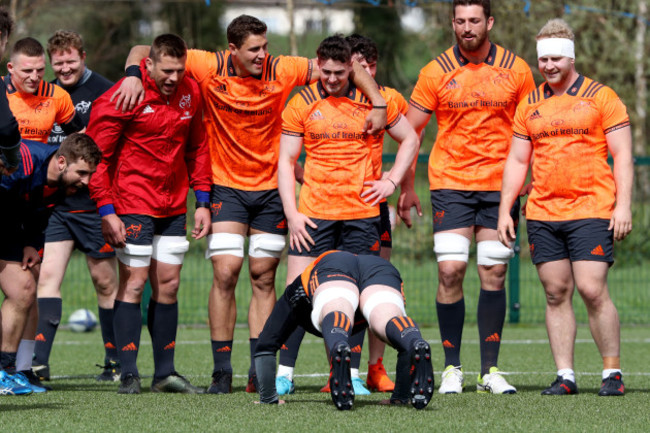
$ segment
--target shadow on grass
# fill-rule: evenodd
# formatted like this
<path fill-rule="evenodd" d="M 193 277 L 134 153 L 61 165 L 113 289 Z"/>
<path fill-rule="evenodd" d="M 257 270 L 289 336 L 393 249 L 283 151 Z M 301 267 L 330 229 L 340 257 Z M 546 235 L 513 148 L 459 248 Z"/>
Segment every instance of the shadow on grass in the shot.
<path fill-rule="evenodd" d="M 23 404 L 7 404 L 3 401 L 2 407 L 2 411 L 5 412 L 43 410 L 59 410 L 68 409 L 70 405 L 69 404 L 57 403 Z M 24 397 L 17 397 L 20 398 L 26 398 Z"/>

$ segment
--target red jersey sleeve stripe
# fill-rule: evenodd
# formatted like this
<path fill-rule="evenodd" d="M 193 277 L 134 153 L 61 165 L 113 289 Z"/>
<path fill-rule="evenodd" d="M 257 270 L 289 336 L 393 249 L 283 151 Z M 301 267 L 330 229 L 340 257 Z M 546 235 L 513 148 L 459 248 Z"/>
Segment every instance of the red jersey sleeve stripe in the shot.
<path fill-rule="evenodd" d="M 427 114 L 432 114 L 434 110 L 430 110 L 424 107 L 416 102 L 412 100 L 410 100 L 409 103 L 411 106 Z"/>
<path fill-rule="evenodd" d="M 513 132 L 513 136 L 514 136 L 517 138 L 528 141 L 531 141 L 531 139 L 529 136 L 515 132 Z"/>
<path fill-rule="evenodd" d="M 628 119 L 628 121 L 618 124 L 604 130 L 604 134 L 606 135 L 611 132 L 621 129 L 625 127 L 630 126 L 630 122 Z"/>
<path fill-rule="evenodd" d="M 33 161 L 32 157 L 31 152 L 28 147 L 22 142 L 20 146 L 20 151 L 22 159 L 23 165 L 23 171 L 26 176 L 33 174 Z"/>
<path fill-rule="evenodd" d="M 304 134 L 299 132 L 291 131 L 284 129 L 282 129 L 282 134 L 285 135 L 296 137 L 304 137 Z"/>

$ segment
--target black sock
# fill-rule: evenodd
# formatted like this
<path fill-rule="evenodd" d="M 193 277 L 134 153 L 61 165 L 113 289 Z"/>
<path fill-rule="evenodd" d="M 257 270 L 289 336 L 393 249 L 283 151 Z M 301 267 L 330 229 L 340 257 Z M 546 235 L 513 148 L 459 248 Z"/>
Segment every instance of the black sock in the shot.
<path fill-rule="evenodd" d="M 445 355 L 445 366 L 451 365 L 456 366 L 460 366 L 460 355 L 461 343 L 465 314 L 465 304 L 464 298 L 457 302 L 450 304 L 443 304 L 436 301 L 436 307 L 441 338 L 442 343 Z"/>
<path fill-rule="evenodd" d="M 423 339 L 421 333 L 416 323 L 409 316 L 395 316 L 389 320 L 386 326 L 385 332 L 388 340 L 395 349 L 399 352 L 407 351 L 411 346 L 415 340 Z"/>
<path fill-rule="evenodd" d="M 140 341 L 141 330 L 142 326 L 142 315 L 139 303 L 132 303 L 115 300 L 114 307 L 114 330 L 115 338 L 118 350 L 118 355 L 121 366 L 121 378 L 124 379 L 127 374 L 139 375 L 136 363 Z"/>
<path fill-rule="evenodd" d="M 35 340 L 36 342 L 34 352 L 35 356 L 34 361 L 40 365 L 48 365 L 53 342 L 62 316 L 62 298 L 37 298 L 38 310 L 38 325 Z"/>
<path fill-rule="evenodd" d="M 280 350 L 279 364 L 284 366 L 291 367 L 295 367 L 296 362 L 300 346 L 305 334 L 305 329 L 299 326 L 294 331 L 289 337 L 287 341 L 283 344 Z"/>
<path fill-rule="evenodd" d="M 98 307 L 99 322 L 105 350 L 105 362 L 110 361 L 108 360 L 117 361 L 118 357 L 115 341 L 115 337 L 113 324 L 114 312 L 113 308 L 107 309 L 100 307 Z"/>
<path fill-rule="evenodd" d="M 232 373 L 231 356 L 232 352 L 233 340 L 223 341 L 218 341 L 212 340 L 211 342 L 214 366 L 213 373 L 215 373 L 222 369 L 225 372 Z"/>
<path fill-rule="evenodd" d="M 249 338 L 250 360 L 249 372 L 248 373 L 249 377 L 251 377 L 256 374 L 254 373 L 256 372 L 254 360 L 254 356 L 258 339 L 256 338 Z"/>
<path fill-rule="evenodd" d="M 148 316 L 148 328 L 152 341 L 154 365 L 154 378 L 161 379 L 166 377 L 175 372 L 174 362 L 175 342 L 178 320 L 178 303 L 168 304 L 159 303 L 151 299 L 149 303 Z"/>
<path fill-rule="evenodd" d="M 481 362 L 481 376 L 488 373 L 490 368 L 497 365 L 499 351 L 502 331 L 503 329 L 506 311 L 506 295 L 505 290 L 493 291 L 488 291 L 481 289 L 480 292 L 477 311 L 477 321 L 479 333 Z"/>
<path fill-rule="evenodd" d="M 16 374 L 16 358 L 17 352 L 6 352 L 2 351 L 0 354 L 0 364 L 3 370 L 4 370 L 9 374 Z"/>
<path fill-rule="evenodd" d="M 322 333 L 329 354 L 338 342 L 348 342 L 349 337 L 349 333 L 351 329 L 351 322 L 349 317 L 340 311 L 334 311 L 327 314 L 323 319 L 321 325 Z"/>
<path fill-rule="evenodd" d="M 359 369 L 361 361 L 361 357 L 364 339 L 366 332 L 364 329 L 363 331 L 352 334 L 349 338 L 349 342 L 351 350 L 351 368 Z"/>

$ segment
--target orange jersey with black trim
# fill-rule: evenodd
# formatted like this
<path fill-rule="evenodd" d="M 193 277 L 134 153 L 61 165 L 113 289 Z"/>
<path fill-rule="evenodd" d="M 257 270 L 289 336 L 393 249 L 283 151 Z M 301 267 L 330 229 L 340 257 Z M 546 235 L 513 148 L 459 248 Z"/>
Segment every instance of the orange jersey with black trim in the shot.
<path fill-rule="evenodd" d="M 331 250 L 323 253 L 311 262 L 305 269 L 301 274 L 301 282 L 306 294 L 312 296 L 319 285 L 318 275 L 315 271 L 313 276 L 311 275 L 314 268 L 324 257 L 332 253 L 338 252 L 338 250 Z"/>
<path fill-rule="evenodd" d="M 473 191 L 500 191 L 504 166 L 510 146 L 513 118 L 518 103 L 535 88 L 532 72 L 526 63 L 512 52 L 492 43 L 489 54 L 483 63 L 473 64 L 463 56 L 457 45 L 450 48 L 428 64 L 421 71 L 410 100 L 411 109 L 417 109 L 429 114 L 435 113 L 438 126 L 437 138 L 430 154 L 428 172 L 431 190 L 446 189 Z"/>
<path fill-rule="evenodd" d="M 18 122 L 22 138 L 46 143 L 55 123 L 61 125 L 69 122 L 75 117 L 75 107 L 69 94 L 58 85 L 42 80 L 36 92 L 32 94 L 20 93 L 11 83 L 10 76 L 8 75 L 4 78 L 7 89 L 7 97 L 11 111 Z"/>
<path fill-rule="evenodd" d="M 204 103 L 204 117 L 210 150 L 213 184 L 247 191 L 259 191 L 277 188 L 277 167 L 282 120 L 281 114 L 288 96 L 294 87 L 310 84 L 312 74 L 311 63 L 308 58 L 266 55 L 261 76 L 237 77 L 229 51 L 210 52 L 192 49 L 187 54 L 186 72 L 199 83 Z"/>
<path fill-rule="evenodd" d="M 324 89 L 319 81 L 304 89 L 292 98 L 283 112 L 282 134 L 302 137 L 306 156 L 304 168 L 304 182 L 300 190 L 298 210 L 306 216 L 326 220 L 350 220 L 374 217 L 379 215 L 379 205 L 371 206 L 359 196 L 365 188 L 364 182 L 377 179 L 372 156 L 373 143 L 367 134 L 362 132 L 365 118 L 372 106 L 367 98 L 351 82 L 347 96 L 337 97 L 330 96 Z M 401 116 L 394 102 L 387 101 L 387 129 L 393 126 Z"/>
<path fill-rule="evenodd" d="M 533 147 L 533 163 L 532 167 L 533 187 L 526 205 L 526 218 L 530 220 L 551 221 L 563 221 L 590 218 L 610 219 L 615 205 L 616 188 L 612 171 L 607 162 L 608 152 L 606 133 L 631 125 L 625 105 L 613 90 L 581 74 L 567 92 L 560 96 L 555 96 L 547 83 L 541 85 L 518 106 L 515 117 L 513 134 L 517 137 L 531 142 Z"/>

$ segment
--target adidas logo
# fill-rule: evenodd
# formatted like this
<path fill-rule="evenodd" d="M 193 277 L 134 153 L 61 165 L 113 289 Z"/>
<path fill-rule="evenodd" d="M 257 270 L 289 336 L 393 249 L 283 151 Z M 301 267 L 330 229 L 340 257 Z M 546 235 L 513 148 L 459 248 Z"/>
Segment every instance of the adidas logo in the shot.
<path fill-rule="evenodd" d="M 381 241 L 389 242 L 391 241 L 391 237 L 389 232 L 387 231 L 385 231 L 381 236 Z"/>
<path fill-rule="evenodd" d="M 283 219 L 280 223 L 276 225 L 276 228 L 281 229 L 286 229 L 287 227 L 287 223 L 286 219 Z"/>
<path fill-rule="evenodd" d="M 102 253 L 109 253 L 114 251 L 114 250 L 107 242 L 105 245 L 100 248 L 99 252 Z"/>
<path fill-rule="evenodd" d="M 500 337 L 498 333 L 494 333 L 486 338 L 485 341 L 488 342 L 500 342 Z"/>
<path fill-rule="evenodd" d="M 455 79 L 452 79 L 445 87 L 447 90 L 456 89 L 460 88 L 461 87 L 457 82 Z"/>
<path fill-rule="evenodd" d="M 325 118 L 321 112 L 319 111 L 321 110 L 316 110 L 316 111 L 312 113 L 309 117 L 310 120 L 321 120 L 325 119 Z"/>
<path fill-rule="evenodd" d="M 542 117 L 538 110 L 535 110 L 531 115 L 529 118 L 529 120 L 541 119 Z"/>
<path fill-rule="evenodd" d="M 121 349 L 123 351 L 137 351 L 138 349 L 136 345 L 132 342 L 128 344 Z"/>
<path fill-rule="evenodd" d="M 597 247 L 590 251 L 592 255 L 603 256 L 605 255 L 605 253 L 601 245 L 598 245 Z"/>
<path fill-rule="evenodd" d="M 150 113 L 154 113 L 153 107 L 152 109 L 149 104 L 143 109 L 142 113 L 145 114 Z"/>
<path fill-rule="evenodd" d="M 165 346 L 164 349 L 165 350 L 170 350 L 175 348 L 175 341 L 172 341 L 172 342 Z"/>
<path fill-rule="evenodd" d="M 455 348 L 455 346 L 448 340 L 444 340 L 442 344 L 444 348 Z"/>
<path fill-rule="evenodd" d="M 356 353 L 361 353 L 362 349 L 360 345 L 357 345 L 351 348 L 351 352 Z"/>
<path fill-rule="evenodd" d="M 104 347 L 107 349 L 114 349 L 116 348 L 112 342 L 108 342 L 106 343 L 105 343 Z"/>
<path fill-rule="evenodd" d="M 35 337 L 35 341 L 40 341 L 44 342 L 47 341 L 42 333 L 40 333 Z"/>
<path fill-rule="evenodd" d="M 370 251 L 379 251 L 380 247 L 380 245 L 379 241 L 376 241 L 370 249 Z"/>
<path fill-rule="evenodd" d="M 231 352 L 232 350 L 233 349 L 229 346 L 224 346 L 224 347 L 217 349 L 216 352 Z"/>

